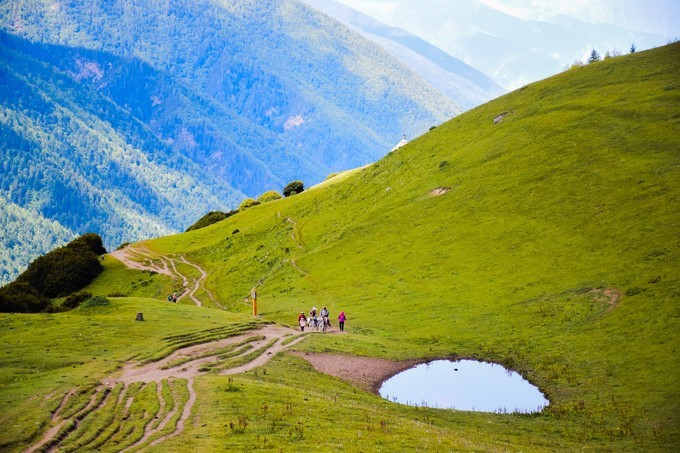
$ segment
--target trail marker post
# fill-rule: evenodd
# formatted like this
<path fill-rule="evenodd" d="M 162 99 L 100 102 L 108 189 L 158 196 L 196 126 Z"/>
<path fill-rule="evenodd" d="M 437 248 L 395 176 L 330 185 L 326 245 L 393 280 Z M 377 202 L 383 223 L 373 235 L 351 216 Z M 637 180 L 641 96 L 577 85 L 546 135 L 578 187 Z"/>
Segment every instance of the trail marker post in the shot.
<path fill-rule="evenodd" d="M 256 288 L 251 289 L 252 309 L 253 317 L 256 317 L 257 315 L 257 295 Z"/>

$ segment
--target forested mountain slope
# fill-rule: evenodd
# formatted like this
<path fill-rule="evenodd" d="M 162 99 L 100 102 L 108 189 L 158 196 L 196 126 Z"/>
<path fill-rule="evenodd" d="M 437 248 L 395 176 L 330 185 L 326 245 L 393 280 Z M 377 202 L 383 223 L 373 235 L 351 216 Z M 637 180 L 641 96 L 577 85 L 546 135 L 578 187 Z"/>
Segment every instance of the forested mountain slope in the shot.
<path fill-rule="evenodd" d="M 50 221 L 35 212 L 9 202 L 0 194 L 0 225 L 2 229 L 2 235 L 0 239 L 0 283 L 8 282 L 26 268 L 34 255 L 42 255 L 53 249 L 56 244 L 67 242 L 71 238 L 72 233 L 56 221 Z M 30 245 L 30 254 L 26 254 L 28 245 Z"/>
<path fill-rule="evenodd" d="M 360 32 L 378 44 L 420 75 L 456 103 L 466 108 L 471 108 L 503 94 L 507 91 L 483 73 L 422 39 L 402 29 L 390 26 L 355 10 L 335 0 L 303 0 L 308 4 Z"/>
<path fill-rule="evenodd" d="M 3 170 L 0 176 L 0 194 L 8 201 L 49 221 L 56 221 L 73 234 L 91 231 L 102 234 L 109 249 L 123 242 L 183 229 L 209 210 L 234 208 L 240 199 L 282 187 L 292 179 L 303 179 L 308 185 L 321 180 L 330 172 L 371 162 L 390 149 L 402 134 L 416 135 L 461 111 L 458 107 L 374 45 L 330 19 L 293 0 L 278 0 L 269 2 L 233 1 L 68 2 L 62 3 L 34 0 L 0 4 L 1 51 L 0 136 Z M 23 243 L 21 255 L 31 254 L 32 243 Z"/>

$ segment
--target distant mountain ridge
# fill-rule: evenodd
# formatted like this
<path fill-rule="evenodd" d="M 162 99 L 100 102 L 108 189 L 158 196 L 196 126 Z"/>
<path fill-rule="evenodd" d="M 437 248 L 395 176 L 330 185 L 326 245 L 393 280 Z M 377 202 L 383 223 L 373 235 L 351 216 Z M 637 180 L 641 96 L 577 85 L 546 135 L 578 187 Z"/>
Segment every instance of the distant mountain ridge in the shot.
<path fill-rule="evenodd" d="M 106 247 L 181 230 L 209 211 L 232 209 L 246 196 L 255 196 L 269 190 L 279 190 L 294 178 L 313 184 L 332 172 L 372 162 L 389 150 L 404 133 L 414 136 L 460 112 L 460 108 L 376 46 L 327 17 L 294 0 L 277 0 L 264 3 L 241 0 L 226 4 L 207 1 L 120 3 L 75 1 L 64 4 L 35 0 L 0 5 L 0 78 L 4 81 L 0 96 L 0 141 L 4 168 L 0 180 L 0 197 L 46 221 L 42 225 L 55 221 L 72 235 L 93 231 L 104 236 Z M 17 255 L 34 255 L 31 242 L 14 245 Z"/>
<path fill-rule="evenodd" d="M 505 88 L 514 89 L 558 73 L 577 60 L 583 61 L 592 50 L 596 49 L 603 56 L 607 50 L 626 53 L 633 42 L 640 50 L 662 45 L 669 41 L 662 36 L 623 28 L 615 25 L 586 23 L 572 17 L 562 16 L 539 20 L 523 20 L 495 7 L 493 2 L 478 0 L 401 0 L 397 2 L 385 0 L 342 0 L 342 2 L 389 25 L 405 29 L 482 71 Z M 639 8 L 647 11 L 650 16 L 660 2 L 618 2 L 633 4 L 640 3 Z M 628 5 L 621 5 L 621 10 L 625 10 Z"/>
<path fill-rule="evenodd" d="M 369 16 L 348 7 L 334 0 L 303 0 L 304 2 L 362 33 L 365 36 L 382 46 L 396 58 L 416 72 L 456 103 L 466 108 L 470 108 L 488 101 L 506 92 L 506 90 L 480 71 L 405 30 L 385 24 Z"/>

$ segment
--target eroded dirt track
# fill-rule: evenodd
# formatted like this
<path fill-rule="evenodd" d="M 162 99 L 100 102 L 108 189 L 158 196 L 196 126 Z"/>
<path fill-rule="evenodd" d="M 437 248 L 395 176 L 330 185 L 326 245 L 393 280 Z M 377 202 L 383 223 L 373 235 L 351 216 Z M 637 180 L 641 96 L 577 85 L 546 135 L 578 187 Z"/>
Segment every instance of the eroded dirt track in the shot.
<path fill-rule="evenodd" d="M 157 361 L 141 364 L 129 363 L 113 375 L 103 380 L 100 385 L 89 389 L 72 389 L 66 393 L 52 416 L 50 423 L 41 439 L 25 451 L 77 451 L 96 450 L 102 447 L 119 451 L 138 451 L 150 446 L 154 446 L 182 433 L 185 425 L 191 415 L 197 396 L 194 390 L 194 379 L 203 374 L 227 375 L 241 373 L 266 364 L 277 353 L 294 345 L 306 337 L 299 332 L 271 324 L 257 329 L 252 329 L 233 335 L 222 333 L 228 337 L 187 347 L 181 347 Z M 169 343 L 182 341 L 182 334 L 168 339 Z M 193 333 L 183 335 L 188 341 Z"/>
<path fill-rule="evenodd" d="M 189 261 L 182 255 L 176 256 L 163 255 L 158 253 L 153 252 L 146 248 L 136 245 L 122 248 L 109 254 L 114 257 L 130 268 L 162 274 L 170 276 L 176 281 L 181 284 L 183 289 L 178 296 L 178 302 L 187 297 L 198 306 L 203 306 L 204 301 L 200 300 L 195 294 L 202 288 L 210 301 L 220 308 L 224 308 L 215 298 L 211 292 L 206 288 L 205 283 L 207 276 L 207 272 L 197 264 Z M 198 278 L 192 277 L 181 271 L 181 266 L 186 266 L 193 267 L 199 274 Z"/>
<path fill-rule="evenodd" d="M 25 451 L 94 451 L 98 450 L 139 451 L 158 445 L 181 434 L 184 430 L 198 397 L 194 389 L 194 381 L 204 374 L 231 375 L 242 373 L 264 365 L 278 353 L 293 346 L 314 332 L 301 332 L 272 324 L 266 325 L 255 322 L 245 322 L 240 325 L 220 327 L 174 335 L 164 338 L 165 348 L 155 352 L 141 363 L 128 363 L 96 385 L 88 388 L 73 388 L 64 395 L 55 409 L 42 437 Z M 199 306 L 211 302 L 222 308 L 205 286 L 207 274 L 203 268 L 181 256 L 164 256 L 139 246 L 132 246 L 110 254 L 131 268 L 160 273 L 171 277 L 184 287 L 179 299 L 187 297 Z M 369 391 L 376 391 L 380 381 L 412 364 L 404 362 L 397 363 L 378 359 L 350 357 L 324 354 L 297 354 L 319 371 L 338 377 Z M 333 327 L 321 334 L 346 334 Z M 305 272 L 292 261 L 291 265 L 306 277 Z M 205 300 L 199 300 L 198 291 Z"/>

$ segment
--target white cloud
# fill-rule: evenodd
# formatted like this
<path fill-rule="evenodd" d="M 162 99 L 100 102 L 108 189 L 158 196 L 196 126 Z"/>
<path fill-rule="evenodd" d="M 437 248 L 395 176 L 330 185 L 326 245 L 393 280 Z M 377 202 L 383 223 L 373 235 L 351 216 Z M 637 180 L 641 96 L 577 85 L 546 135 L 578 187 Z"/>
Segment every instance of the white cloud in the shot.
<path fill-rule="evenodd" d="M 304 124 L 304 120 L 302 116 L 298 115 L 294 116 L 292 116 L 287 119 L 284 124 L 284 130 L 287 131 L 296 127 L 298 127 Z"/>

